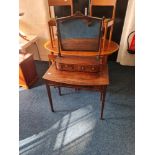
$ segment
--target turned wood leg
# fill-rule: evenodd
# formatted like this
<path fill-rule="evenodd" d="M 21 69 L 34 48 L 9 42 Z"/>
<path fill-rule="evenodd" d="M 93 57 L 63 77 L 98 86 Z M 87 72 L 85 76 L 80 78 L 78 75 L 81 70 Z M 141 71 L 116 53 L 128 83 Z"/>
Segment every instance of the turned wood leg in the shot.
<path fill-rule="evenodd" d="M 50 87 L 46 82 L 46 86 L 49 100 L 52 113 L 53 111 L 54 113 L 54 110 L 52 100 L 50 88 Z"/>
<path fill-rule="evenodd" d="M 59 95 L 62 96 L 61 92 L 61 88 L 59 87 L 58 86 Z"/>
<path fill-rule="evenodd" d="M 102 96 L 101 103 L 101 114 L 100 119 L 103 119 L 103 115 L 104 105 L 105 101 L 106 91 L 107 86 L 104 86 L 102 92 L 101 91 Z"/>

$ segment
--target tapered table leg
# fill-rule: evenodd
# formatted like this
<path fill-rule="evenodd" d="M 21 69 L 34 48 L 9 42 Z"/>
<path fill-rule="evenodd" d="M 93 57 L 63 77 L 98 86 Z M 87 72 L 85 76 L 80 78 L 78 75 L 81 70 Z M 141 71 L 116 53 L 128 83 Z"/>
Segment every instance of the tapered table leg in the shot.
<path fill-rule="evenodd" d="M 103 92 L 101 92 L 100 95 L 100 101 L 102 101 L 103 96 Z"/>
<path fill-rule="evenodd" d="M 52 113 L 53 111 L 54 113 L 54 110 L 52 100 L 51 94 L 50 87 L 47 82 L 46 85 L 46 86 L 49 100 Z"/>
<path fill-rule="evenodd" d="M 103 115 L 104 105 L 105 101 L 106 91 L 107 86 L 104 86 L 103 88 L 103 92 L 100 94 L 102 94 L 101 101 L 101 114 L 100 119 L 103 119 Z"/>
<path fill-rule="evenodd" d="M 61 91 L 61 87 L 58 87 L 59 95 L 62 96 Z"/>

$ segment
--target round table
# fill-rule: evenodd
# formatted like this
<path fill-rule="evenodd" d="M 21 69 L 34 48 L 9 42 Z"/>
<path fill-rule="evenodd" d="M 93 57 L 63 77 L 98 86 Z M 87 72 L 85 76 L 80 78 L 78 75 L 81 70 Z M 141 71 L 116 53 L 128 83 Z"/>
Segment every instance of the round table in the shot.
<path fill-rule="evenodd" d="M 117 43 L 113 41 L 106 40 L 105 42 L 104 49 L 102 47 L 100 54 L 100 56 L 104 56 L 109 55 L 117 51 L 119 47 Z M 64 55 L 68 55 L 72 56 L 70 55 L 83 56 L 94 56 L 98 55 L 99 52 L 87 51 L 61 51 L 61 54 Z M 57 55 L 58 55 L 58 44 L 56 39 L 54 42 L 54 47 L 52 47 L 51 42 L 52 41 L 47 41 L 44 45 L 45 49 L 46 49 L 52 53 L 52 54 Z"/>

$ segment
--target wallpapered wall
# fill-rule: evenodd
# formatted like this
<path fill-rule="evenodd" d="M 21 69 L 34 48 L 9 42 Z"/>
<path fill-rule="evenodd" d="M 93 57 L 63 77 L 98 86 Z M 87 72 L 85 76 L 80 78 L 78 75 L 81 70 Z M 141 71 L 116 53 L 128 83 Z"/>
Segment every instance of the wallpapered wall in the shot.
<path fill-rule="evenodd" d="M 48 24 L 47 23 L 50 18 L 49 19 L 48 5 L 48 1 L 46 0 L 19 0 L 19 12 L 24 12 L 24 16 L 21 17 L 19 22 L 19 26 L 20 30 L 24 32 L 26 34 L 33 34 L 38 36 L 39 37 L 38 42 L 38 46 L 40 53 L 41 59 L 43 60 L 47 60 L 47 54 L 49 53 L 43 46 L 46 41 L 49 40 L 50 36 L 49 38 Z"/>

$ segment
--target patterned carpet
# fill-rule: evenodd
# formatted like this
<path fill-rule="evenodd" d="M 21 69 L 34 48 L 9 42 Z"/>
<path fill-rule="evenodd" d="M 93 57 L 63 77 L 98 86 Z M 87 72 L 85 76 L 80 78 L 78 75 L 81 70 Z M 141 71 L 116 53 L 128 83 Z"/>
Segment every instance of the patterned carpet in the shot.
<path fill-rule="evenodd" d="M 57 88 L 52 88 L 53 103 L 56 111 L 55 113 L 51 113 L 47 95 L 46 88 L 41 78 L 48 68 L 48 63 L 36 61 L 37 72 L 40 78 L 38 82 L 31 89 L 27 90 L 20 88 L 19 97 L 20 108 L 19 115 L 19 126 L 20 134 L 19 132 L 20 144 L 20 154 L 25 155 L 134 155 L 135 149 L 135 77 L 135 71 L 134 67 L 121 66 L 115 62 L 109 62 L 110 85 L 108 87 L 105 103 L 104 116 L 105 120 L 101 121 L 99 118 L 100 111 L 99 96 L 98 92 L 86 91 L 80 91 L 78 92 L 73 89 L 65 88 L 62 89 L 63 96 L 59 96 Z"/>

